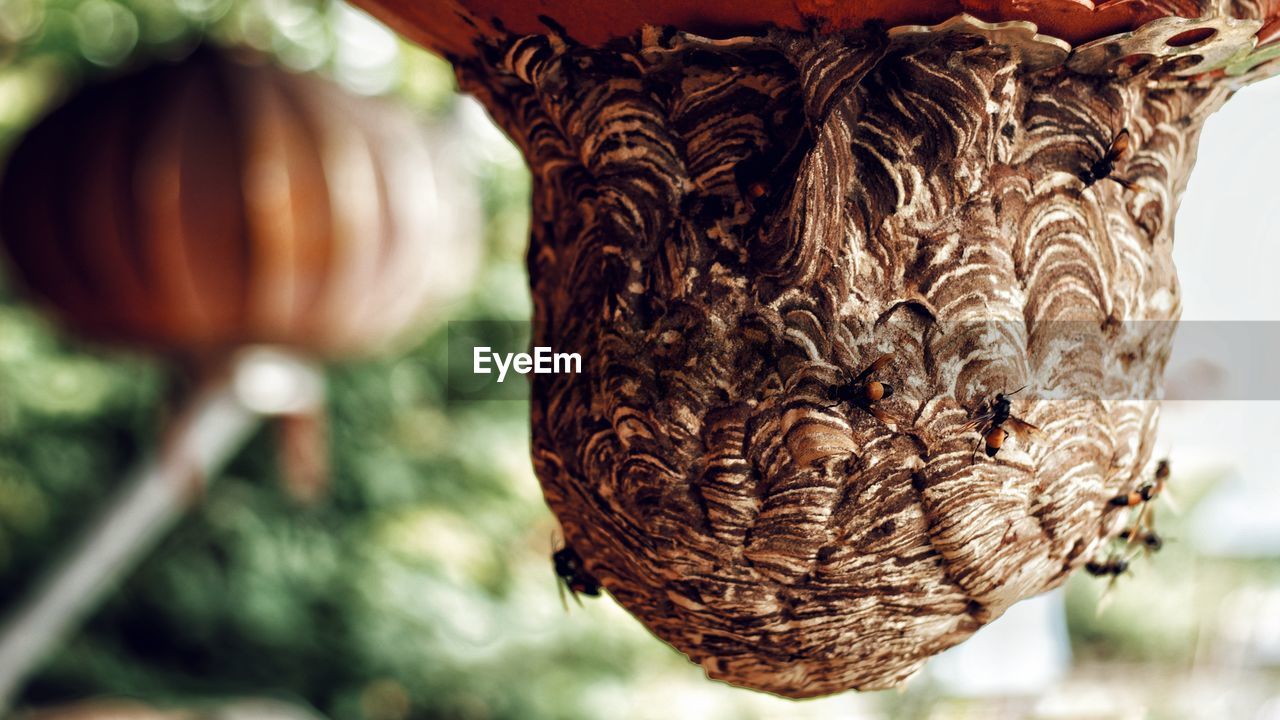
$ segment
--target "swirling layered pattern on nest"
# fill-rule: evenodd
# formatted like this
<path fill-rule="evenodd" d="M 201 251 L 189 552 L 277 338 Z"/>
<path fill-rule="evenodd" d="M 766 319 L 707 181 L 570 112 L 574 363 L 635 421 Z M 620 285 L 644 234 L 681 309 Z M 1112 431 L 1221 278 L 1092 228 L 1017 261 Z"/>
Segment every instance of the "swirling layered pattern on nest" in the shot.
<path fill-rule="evenodd" d="M 1209 84 L 1156 82 L 1148 75 L 1096 78 L 1059 67 L 1030 71 L 1014 49 L 960 36 L 899 48 L 878 30 L 831 35 L 784 32 L 714 41 L 651 27 L 634 39 L 603 49 L 586 49 L 554 34 L 514 38 L 462 70 L 463 80 L 522 146 L 534 174 L 532 242 L 528 259 L 536 307 L 535 344 L 583 354 L 583 374 L 536 377 L 532 405 L 535 465 L 547 499 L 587 566 L 625 608 L 718 679 L 795 697 L 892 686 L 1020 600 L 1059 584 L 1119 529 L 1106 499 L 1139 484 L 1151 455 L 1159 386 L 1179 305 L 1170 228 L 1203 118 L 1227 97 Z M 1013 437 L 993 460 L 974 450 L 979 434 L 963 427 L 994 395 L 1025 385 L 1013 412 L 1044 429 L 1044 438 Z M 878 406 L 894 420 L 888 425 L 856 405 L 832 403 L 832 389 L 886 352 L 894 358 L 879 374 L 898 390 Z M 1132 152 L 1116 170 L 1136 187 L 1104 181 L 1087 188 L 1079 178 L 1124 127 L 1132 134 Z"/>

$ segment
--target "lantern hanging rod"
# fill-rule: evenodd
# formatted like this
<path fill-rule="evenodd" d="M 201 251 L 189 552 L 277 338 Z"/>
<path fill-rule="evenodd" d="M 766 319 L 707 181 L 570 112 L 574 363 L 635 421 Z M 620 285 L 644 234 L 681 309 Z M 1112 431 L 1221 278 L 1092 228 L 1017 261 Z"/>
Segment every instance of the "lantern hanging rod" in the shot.
<path fill-rule="evenodd" d="M 318 407 L 322 401 L 322 376 L 313 364 L 275 349 L 255 349 L 239 354 L 232 362 L 206 374 L 188 403 L 166 431 L 160 448 L 136 467 L 114 498 L 66 555 L 0 626 L 0 717 L 6 716 L 26 679 L 97 604 L 169 530 L 267 416 L 301 412 Z"/>

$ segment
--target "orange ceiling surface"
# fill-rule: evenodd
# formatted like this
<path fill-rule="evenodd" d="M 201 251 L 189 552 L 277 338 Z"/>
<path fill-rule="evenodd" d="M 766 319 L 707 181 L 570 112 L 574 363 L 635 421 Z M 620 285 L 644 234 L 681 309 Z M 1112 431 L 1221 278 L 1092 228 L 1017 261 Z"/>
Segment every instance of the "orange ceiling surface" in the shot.
<path fill-rule="evenodd" d="M 576 41 L 595 46 L 611 39 L 631 35 L 644 25 L 667 25 L 717 38 L 773 26 L 801 29 L 822 23 L 834 30 L 856 28 L 869 21 L 882 21 L 889 26 L 939 23 L 963 11 L 989 22 L 1020 20 L 1032 21 L 1045 33 L 1077 44 L 1136 28 L 1152 20 L 1167 16 L 1196 17 L 1201 14 L 1202 0 L 924 0 L 384 0 L 354 0 L 407 37 L 445 55 L 459 58 L 475 55 L 475 41 L 503 33 L 537 34 L 557 25 Z M 1259 36 L 1264 41 L 1280 35 L 1280 0 L 1262 0 L 1258 3 L 1267 25 Z"/>

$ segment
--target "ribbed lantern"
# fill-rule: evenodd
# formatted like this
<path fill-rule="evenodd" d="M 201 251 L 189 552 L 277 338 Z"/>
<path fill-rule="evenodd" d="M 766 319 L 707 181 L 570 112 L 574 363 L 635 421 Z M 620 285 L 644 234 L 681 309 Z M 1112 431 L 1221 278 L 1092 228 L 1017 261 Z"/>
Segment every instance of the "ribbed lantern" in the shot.
<path fill-rule="evenodd" d="M 536 344 L 583 355 L 582 374 L 534 377 L 531 420 L 536 472 L 582 568 L 644 624 L 719 679 L 791 696 L 891 687 L 1018 601 L 1061 584 L 1076 568 L 1102 566 L 1126 517 L 1113 502 L 1149 481 L 1163 372 L 1180 307 L 1171 232 L 1203 122 L 1236 88 L 1275 69 L 1280 2 L 1273 0 L 763 0 L 755 3 L 720 0 L 357 0 L 411 37 L 453 59 L 461 80 L 521 147 L 534 176 L 530 260 Z M 1040 427 L 1041 434 L 1005 433 L 1009 413 Z M 870 380 L 894 385 L 894 394 L 868 392 L 858 376 L 875 365 Z"/>
<path fill-rule="evenodd" d="M 85 90 L 34 128 L 13 154 L 4 177 L 0 232 L 21 281 L 75 331 L 96 339 L 144 346 L 202 361 L 250 344 L 272 344 L 320 356 L 365 351 L 385 342 L 420 318 L 424 309 L 455 297 L 467 284 L 477 256 L 474 244 L 458 241 L 467 219 L 465 195 L 446 195 L 456 185 L 441 179 L 425 133 L 407 113 L 372 100 L 353 97 L 317 78 L 287 73 L 262 63 L 241 62 L 205 48 L 178 65 L 165 65 Z"/>
<path fill-rule="evenodd" d="M 87 88 L 30 130 L 11 157 L 0 190 L 0 232 L 19 282 L 78 335 L 106 343 L 144 348 L 175 360 L 187 390 L 149 458 L 144 457 L 80 539 L 0 628 L 0 716 L 23 679 L 103 592 L 183 512 L 264 415 L 277 416 L 285 485 L 301 502 L 320 498 L 328 475 L 322 382 L 314 359 L 375 350 L 466 290 L 478 258 L 478 245 L 469 236 L 476 206 L 463 181 L 408 113 L 374 100 L 350 95 L 323 81 L 204 48 L 177 64 L 162 65 Z"/>

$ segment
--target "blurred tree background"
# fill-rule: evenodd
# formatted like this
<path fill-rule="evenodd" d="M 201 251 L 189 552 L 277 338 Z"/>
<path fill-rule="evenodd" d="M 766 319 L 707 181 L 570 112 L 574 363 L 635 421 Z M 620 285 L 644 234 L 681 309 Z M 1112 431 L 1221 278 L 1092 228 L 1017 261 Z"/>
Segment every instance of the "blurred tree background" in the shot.
<path fill-rule="evenodd" d="M 515 718 L 594 717 L 577 690 L 633 676 L 634 647 L 651 645 L 642 633 L 602 634 L 602 624 L 570 623 L 560 606 L 548 557 L 554 524 L 542 501 L 528 461 L 526 408 L 520 401 L 477 402 L 446 407 L 444 328 L 395 356 L 331 367 L 328 374 L 334 481 L 330 497 L 317 507 L 301 508 L 280 491 L 271 433 L 261 432 L 191 513 L 26 688 L 23 702 L 36 705 L 106 694 L 182 704 L 244 695 L 271 696 L 343 718 Z M 26 127 L 83 83 L 159 60 L 181 57 L 203 42 L 248 47 L 271 54 L 291 70 L 321 72 L 356 93 L 395 96 L 469 148 L 474 181 L 482 192 L 487 264 L 469 301 L 450 317 L 525 320 L 530 306 L 522 268 L 527 226 L 528 178 L 516 150 L 489 128 L 475 106 L 459 104 L 450 67 L 344 4 L 281 0 L 0 0 L 0 148 L 8 149 Z M 146 359 L 84 345 L 61 335 L 5 281 L 0 317 L 0 602 L 7 608 L 97 510 L 127 468 L 155 439 L 170 377 L 162 366 Z"/>
<path fill-rule="evenodd" d="M 373 720 L 421 718 L 878 717 L 993 717 L 925 677 L 908 691 L 793 703 L 712 683 L 606 599 L 562 611 L 549 559 L 555 527 L 530 469 L 526 404 L 518 401 L 446 402 L 446 328 L 395 355 L 328 368 L 334 479 L 328 499 L 302 508 L 280 491 L 270 433 L 260 432 L 190 514 L 58 652 L 26 688 L 22 703 L 39 706 L 94 696 L 135 697 L 159 705 L 198 707 L 241 697 L 273 697 L 305 713 Z M 321 72 L 356 93 L 395 96 L 467 150 L 471 177 L 483 198 L 485 264 L 469 300 L 448 314 L 453 319 L 525 321 L 531 311 L 523 265 L 530 181 L 518 154 L 471 102 L 458 98 L 449 66 L 342 3 L 304 0 L 0 0 L 0 156 L 40 116 L 85 82 L 161 59 L 181 57 L 202 42 L 255 48 L 296 71 Z M 164 367 L 146 359 L 79 343 L 58 333 L 5 279 L 0 279 L 0 613 L 5 610 L 84 525 L 132 462 L 155 440 L 170 378 Z M 1085 686 L 1131 690 L 1159 709 L 1166 685 L 1212 654 L 1220 608 L 1254 607 L 1234 590 L 1241 575 L 1259 578 L 1250 591 L 1280 609 L 1279 573 L 1274 559 L 1241 568 L 1214 566 L 1212 593 L 1186 571 L 1198 562 L 1192 544 L 1174 542 L 1102 618 L 1093 612 L 1099 587 L 1085 578 L 1074 580 L 1069 605 L 1073 643 Z M 1105 708 L 1131 709 L 1124 694 Z M 1261 681 L 1275 681 L 1279 655 Z M 1066 684 L 1058 694 L 1089 700 Z"/>

